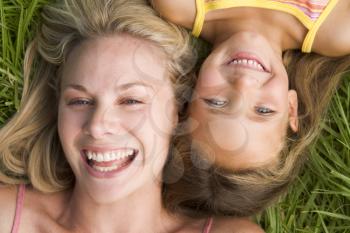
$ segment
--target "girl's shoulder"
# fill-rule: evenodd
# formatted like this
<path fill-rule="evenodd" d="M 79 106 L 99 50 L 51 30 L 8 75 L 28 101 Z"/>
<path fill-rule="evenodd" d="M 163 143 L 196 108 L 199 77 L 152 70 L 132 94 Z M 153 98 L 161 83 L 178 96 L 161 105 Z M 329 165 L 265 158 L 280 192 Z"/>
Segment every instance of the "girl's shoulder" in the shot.
<path fill-rule="evenodd" d="M 11 230 L 15 214 L 16 205 L 17 193 L 17 186 L 12 185 L 10 186 L 0 185 L 0 229 L 4 232 L 11 232 Z"/>
<path fill-rule="evenodd" d="M 243 233 L 241 232 L 248 233 L 262 233 L 266 232 L 263 229 L 248 218 L 228 217 L 220 217 L 218 218 L 214 218 L 211 230 L 208 232 L 213 233 Z"/>
<path fill-rule="evenodd" d="M 192 29 L 195 20 L 196 14 L 196 5 L 195 0 L 175 0 L 177 1 L 171 0 L 149 0 L 149 1 L 155 10 L 159 13 L 161 17 L 163 17 L 176 24 L 180 25 L 189 29 Z"/>
<path fill-rule="evenodd" d="M 313 51 L 321 54 L 327 56 L 341 56 L 350 54 L 350 16 L 350 0 L 338 0 L 338 1 L 326 19 L 322 24 L 317 33 L 313 46 Z"/>

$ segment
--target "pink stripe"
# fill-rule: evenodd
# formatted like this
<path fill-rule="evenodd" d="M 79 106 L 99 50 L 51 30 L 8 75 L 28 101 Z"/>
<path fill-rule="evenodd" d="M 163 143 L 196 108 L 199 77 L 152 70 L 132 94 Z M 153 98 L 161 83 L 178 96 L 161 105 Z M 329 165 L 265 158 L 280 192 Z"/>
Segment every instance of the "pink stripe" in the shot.
<path fill-rule="evenodd" d="M 281 0 L 280 1 L 288 3 L 293 3 L 297 5 L 298 5 L 312 9 L 318 10 L 322 9 L 328 4 L 329 0 L 320 1 L 304 0 L 284 0 L 286 1 Z"/>
<path fill-rule="evenodd" d="M 279 2 L 287 4 L 299 9 L 304 12 L 304 14 L 308 16 L 310 19 L 314 21 L 317 20 L 322 13 L 325 8 L 328 4 L 329 0 L 321 1 L 315 2 L 317 1 L 303 0 L 276 0 L 274 1 Z"/>
<path fill-rule="evenodd" d="M 19 228 L 21 214 L 23 206 L 25 190 L 25 186 L 24 184 L 20 184 L 18 189 L 16 205 L 15 215 L 13 224 L 12 228 L 11 233 L 17 233 Z"/>

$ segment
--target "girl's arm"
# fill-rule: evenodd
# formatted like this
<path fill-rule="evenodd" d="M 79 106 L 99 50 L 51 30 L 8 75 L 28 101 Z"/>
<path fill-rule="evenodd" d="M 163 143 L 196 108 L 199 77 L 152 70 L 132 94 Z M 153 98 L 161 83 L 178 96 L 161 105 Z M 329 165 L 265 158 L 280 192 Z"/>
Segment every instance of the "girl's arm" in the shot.
<path fill-rule="evenodd" d="M 180 25 L 189 29 L 192 29 L 194 22 L 196 14 L 196 9 L 195 0 L 149 0 L 149 1 L 155 10 L 159 12 L 160 16 L 165 18 L 170 21 L 176 24 Z"/>

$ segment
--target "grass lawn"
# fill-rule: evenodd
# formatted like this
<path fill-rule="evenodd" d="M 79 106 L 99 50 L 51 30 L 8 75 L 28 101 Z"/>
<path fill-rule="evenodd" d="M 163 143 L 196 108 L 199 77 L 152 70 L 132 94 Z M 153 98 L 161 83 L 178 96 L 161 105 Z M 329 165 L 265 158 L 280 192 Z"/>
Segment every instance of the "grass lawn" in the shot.
<path fill-rule="evenodd" d="M 291 187 L 287 195 L 281 199 L 279 203 L 265 211 L 258 219 L 260 223 L 267 232 L 306 232 L 310 233 L 325 232 L 333 233 L 340 232 L 345 233 L 350 232 L 350 75 L 344 77 L 344 81 L 337 93 L 334 97 L 323 126 L 324 129 L 317 142 L 310 148 L 311 156 L 304 170 L 293 187 Z"/>
<path fill-rule="evenodd" d="M 310 147 L 311 156 L 304 170 L 286 196 L 281 199 L 279 203 L 271 207 L 257 217 L 259 224 L 268 232 L 276 233 L 281 232 L 307 232 L 314 233 L 318 232 L 341 233 L 350 232 L 350 75 L 345 75 L 342 85 L 334 97 L 326 119 L 323 125 L 324 129 L 318 141 Z M 0 46 L 0 126 L 18 109 L 21 96 L 22 80 L 22 65 L 25 48 L 28 42 L 32 37 L 37 24 L 39 9 L 48 1 L 40 0 L 0 0 L 1 35 Z"/>

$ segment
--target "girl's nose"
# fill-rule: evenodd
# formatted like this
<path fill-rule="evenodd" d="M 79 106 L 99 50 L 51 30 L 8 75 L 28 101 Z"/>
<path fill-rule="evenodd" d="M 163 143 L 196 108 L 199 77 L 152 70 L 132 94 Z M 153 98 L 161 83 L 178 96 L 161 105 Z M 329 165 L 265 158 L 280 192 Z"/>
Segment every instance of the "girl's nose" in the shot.
<path fill-rule="evenodd" d="M 251 88 L 258 88 L 262 85 L 262 81 L 264 80 L 259 80 L 259 77 L 251 76 L 253 75 L 244 74 L 246 75 L 238 75 L 230 79 L 230 83 L 235 87 L 235 89 L 243 91 Z"/>

